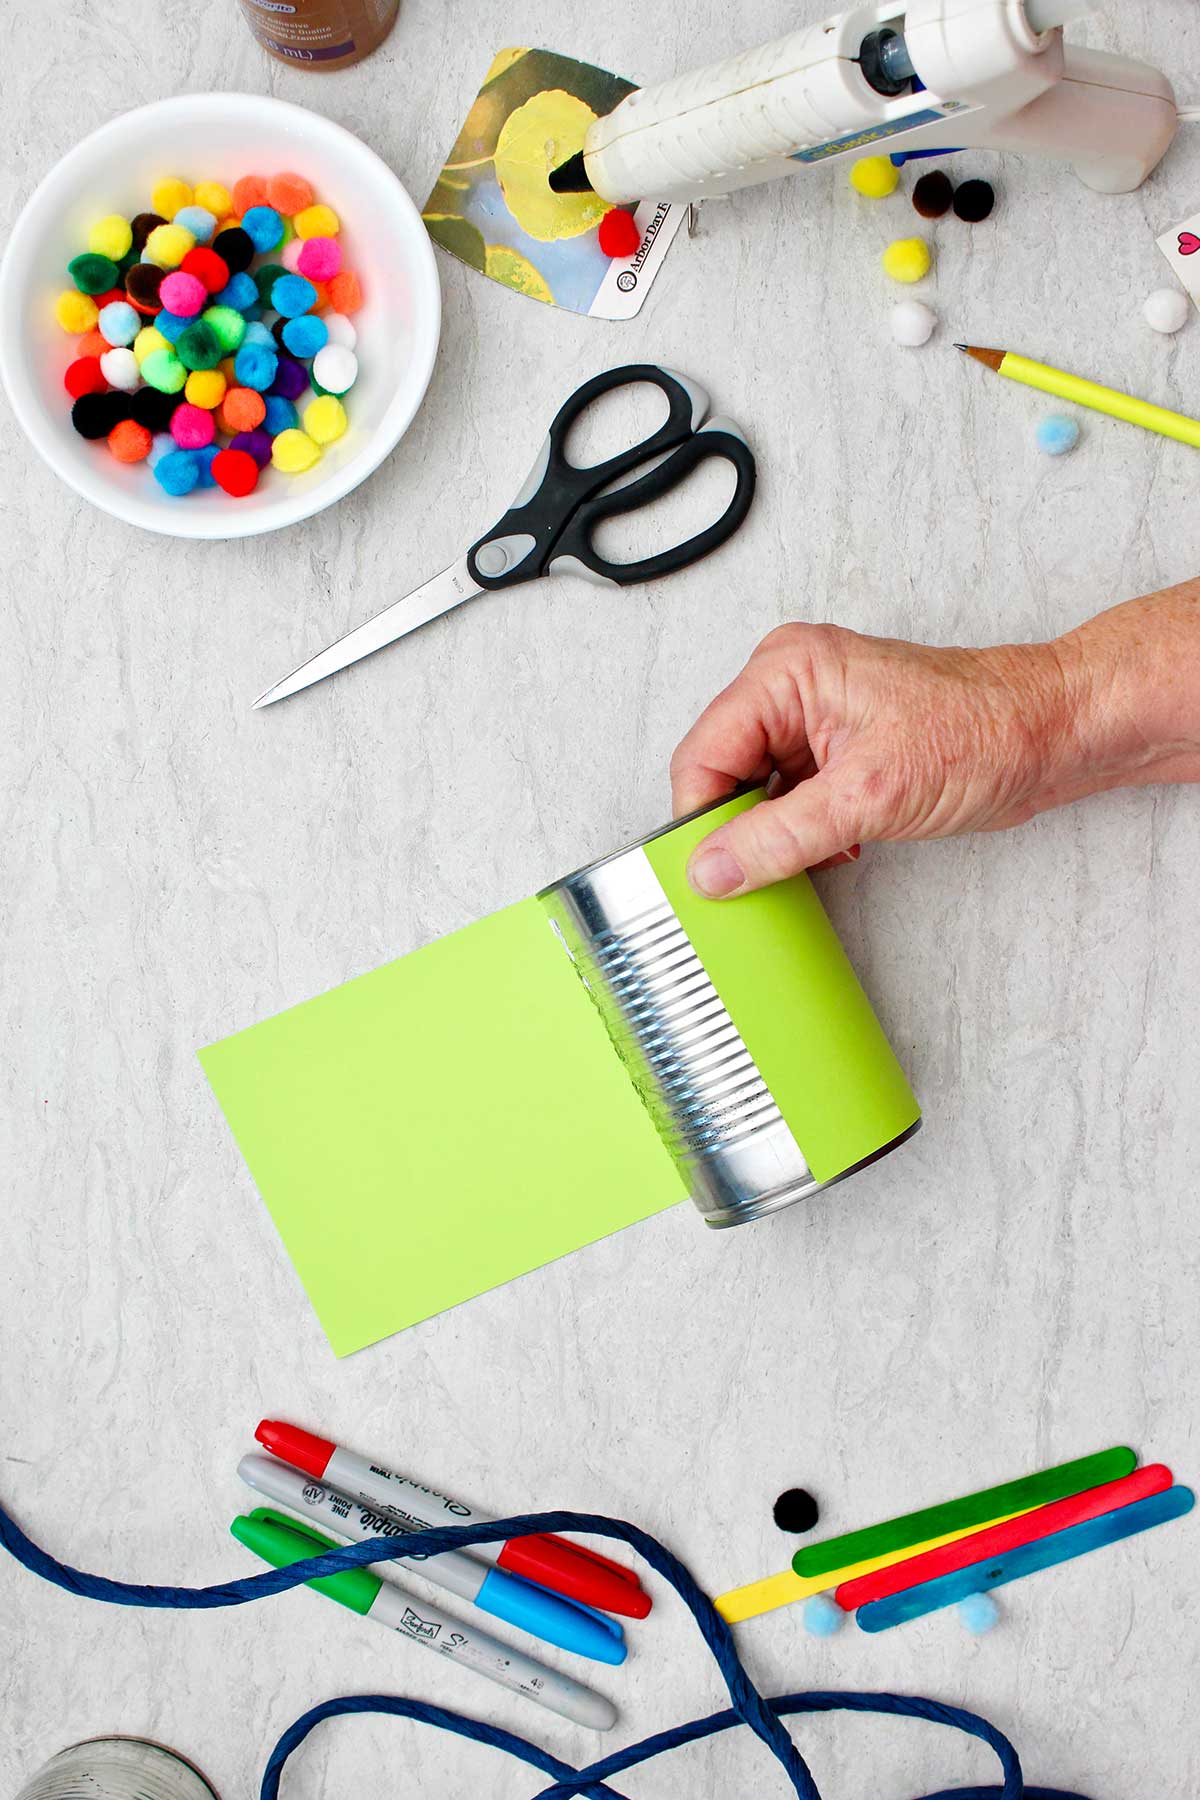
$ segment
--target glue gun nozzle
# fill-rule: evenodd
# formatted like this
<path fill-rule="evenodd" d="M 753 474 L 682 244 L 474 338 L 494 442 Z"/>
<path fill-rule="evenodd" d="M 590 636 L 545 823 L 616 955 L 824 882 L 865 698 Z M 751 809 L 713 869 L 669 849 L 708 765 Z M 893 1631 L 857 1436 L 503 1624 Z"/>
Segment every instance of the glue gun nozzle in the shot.
<path fill-rule="evenodd" d="M 548 184 L 553 192 L 561 194 L 574 193 L 587 193 L 592 191 L 592 186 L 586 171 L 584 153 L 582 149 L 549 173 Z"/>

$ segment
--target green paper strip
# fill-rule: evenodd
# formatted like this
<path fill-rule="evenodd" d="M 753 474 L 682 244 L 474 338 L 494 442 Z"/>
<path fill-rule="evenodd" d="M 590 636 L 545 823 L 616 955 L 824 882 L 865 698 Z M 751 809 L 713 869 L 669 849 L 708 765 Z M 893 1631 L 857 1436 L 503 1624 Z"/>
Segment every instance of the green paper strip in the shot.
<path fill-rule="evenodd" d="M 808 876 L 799 876 L 731 900 L 715 901 L 698 896 L 686 882 L 686 862 L 697 844 L 717 827 L 760 801 L 763 792 L 754 790 L 701 817 L 690 819 L 646 844 L 646 856 L 817 1180 L 831 1181 L 877 1153 L 919 1123 L 920 1108 L 884 1032 Z"/>
<path fill-rule="evenodd" d="M 1002 1485 L 900 1517 L 798 1550 L 791 1561 L 796 1574 L 804 1577 L 817 1576 L 844 1565 L 905 1550 L 930 1538 L 983 1525 L 1005 1514 L 1023 1511 L 1083 1492 L 1099 1484 L 1125 1477 L 1138 1465 L 1135 1453 L 1127 1447 L 1114 1447 Z"/>

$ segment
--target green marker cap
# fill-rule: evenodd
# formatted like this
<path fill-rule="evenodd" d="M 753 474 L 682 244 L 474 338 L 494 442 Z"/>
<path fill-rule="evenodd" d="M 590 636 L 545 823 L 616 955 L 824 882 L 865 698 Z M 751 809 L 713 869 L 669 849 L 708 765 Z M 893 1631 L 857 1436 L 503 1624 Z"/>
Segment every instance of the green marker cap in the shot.
<path fill-rule="evenodd" d="M 248 1515 L 240 1515 L 232 1521 L 230 1529 L 235 1538 L 263 1560 L 278 1568 L 287 1567 L 326 1551 L 344 1547 L 325 1535 L 272 1508 L 260 1507 Z M 371 1610 L 383 1581 L 366 1567 L 348 1569 L 331 1576 L 313 1579 L 304 1584 L 364 1616 Z"/>

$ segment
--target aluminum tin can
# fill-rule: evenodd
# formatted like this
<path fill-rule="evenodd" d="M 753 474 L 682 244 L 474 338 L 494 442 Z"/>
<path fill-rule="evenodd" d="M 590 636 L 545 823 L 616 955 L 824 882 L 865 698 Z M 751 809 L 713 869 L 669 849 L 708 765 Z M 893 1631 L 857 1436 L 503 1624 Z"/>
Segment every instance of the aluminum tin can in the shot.
<path fill-rule="evenodd" d="M 110 1736 L 84 1741 L 57 1752 L 20 1790 L 15 1800 L 216 1800 L 215 1792 L 196 1767 L 177 1752 L 149 1740 L 125 1736 Z"/>
<path fill-rule="evenodd" d="M 687 821 L 679 821 L 562 879 L 539 896 L 693 1201 L 709 1226 L 722 1229 L 767 1216 L 829 1187 L 896 1148 L 919 1128 L 920 1118 L 831 1176 L 817 1178 L 646 853 L 646 847 Z"/>

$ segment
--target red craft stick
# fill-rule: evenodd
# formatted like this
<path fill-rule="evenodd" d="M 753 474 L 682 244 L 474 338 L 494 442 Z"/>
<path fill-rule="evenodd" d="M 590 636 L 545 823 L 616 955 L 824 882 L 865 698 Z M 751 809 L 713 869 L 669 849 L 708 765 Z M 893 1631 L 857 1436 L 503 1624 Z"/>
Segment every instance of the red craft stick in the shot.
<path fill-rule="evenodd" d="M 838 1605 L 848 1611 L 1048 1536 L 1073 1525 L 1113 1511 L 1171 1487 L 1173 1477 L 1166 1465 L 1156 1464 L 1140 1468 L 1129 1475 L 1060 1500 L 871 1573 L 843 1582 L 834 1592 Z"/>

